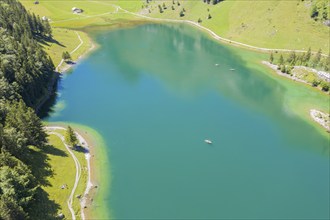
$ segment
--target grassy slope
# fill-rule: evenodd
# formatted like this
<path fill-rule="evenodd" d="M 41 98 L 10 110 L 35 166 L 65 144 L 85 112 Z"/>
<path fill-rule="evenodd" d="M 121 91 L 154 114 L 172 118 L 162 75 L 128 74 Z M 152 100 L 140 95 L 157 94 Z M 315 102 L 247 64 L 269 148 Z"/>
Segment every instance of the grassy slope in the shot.
<path fill-rule="evenodd" d="M 78 37 L 74 31 L 69 29 L 57 28 L 55 24 L 51 23 L 53 28 L 53 36 L 54 42 L 47 41 L 42 43 L 45 50 L 53 60 L 55 67 L 59 64 L 62 58 L 62 53 L 65 51 L 72 52 L 80 43 Z M 46 16 L 51 19 L 52 23 L 55 20 L 59 20 L 76 18 L 80 15 L 75 15 L 71 13 L 71 8 L 75 6 L 80 6 L 79 2 L 69 1 L 41 1 L 39 5 L 35 5 L 33 2 L 29 0 L 20 2 L 30 11 L 41 17 Z M 80 56 L 86 53 L 91 47 L 92 43 L 90 39 L 86 33 L 81 31 L 77 31 L 84 42 L 84 44 L 76 51 L 71 55 L 73 60 L 77 60 Z M 91 6 L 96 4 L 91 4 L 85 3 L 94 10 Z M 70 26 L 75 28 L 75 25 Z M 98 14 L 101 11 L 97 11 Z M 88 12 L 85 13 L 88 14 Z"/>
<path fill-rule="evenodd" d="M 71 192 L 74 182 L 76 171 L 75 165 L 73 159 L 68 153 L 60 138 L 55 135 L 49 135 L 49 142 L 50 146 L 41 150 L 35 148 L 33 153 L 35 164 L 33 171 L 37 173 L 40 168 L 40 164 L 47 162 L 46 166 L 51 172 L 41 177 L 44 181 L 41 182 L 41 187 L 45 195 L 42 200 L 37 203 L 33 210 L 31 215 L 32 219 L 46 219 L 45 215 L 56 215 L 59 213 L 63 213 L 68 218 L 72 217 L 67 205 L 67 200 Z M 83 195 L 86 186 L 87 178 L 87 169 L 86 171 L 87 163 L 83 153 L 79 152 L 74 152 L 82 167 L 81 179 L 74 195 Z M 80 204 L 78 199 L 74 198 L 73 207 L 77 215 L 80 216 Z M 66 189 L 61 189 L 62 184 L 67 184 L 68 188 Z M 60 130 L 57 130 L 58 133 L 64 133 Z"/>
<path fill-rule="evenodd" d="M 52 59 L 56 67 L 60 62 L 62 58 L 62 53 L 65 51 L 71 52 L 72 51 L 80 44 L 80 42 L 77 35 L 74 31 L 66 29 L 60 28 L 53 28 L 53 39 L 57 41 L 55 42 L 46 42 L 42 44 L 45 50 Z M 71 55 L 73 60 L 77 60 L 80 56 L 88 51 L 91 46 L 92 43 L 87 34 L 81 31 L 77 31 L 84 42 L 84 44 L 76 51 L 72 54 Z"/>
<path fill-rule="evenodd" d="M 31 214 L 32 219 L 44 219 L 43 212 L 49 212 L 51 208 L 53 212 L 49 215 L 63 213 L 66 217 L 70 217 L 71 215 L 67 206 L 67 198 L 69 197 L 72 187 L 74 183 L 75 169 L 74 163 L 72 159 L 68 154 L 62 142 L 58 137 L 54 135 L 49 135 L 49 141 L 52 147 L 48 149 L 38 150 L 36 148 L 34 154 L 36 165 L 35 169 L 33 169 L 34 173 L 39 168 L 38 165 L 40 166 L 42 160 L 46 159 L 48 169 L 51 170 L 51 174 L 41 177 L 46 180 L 42 182 L 41 187 L 46 193 L 48 198 L 44 198 L 44 200 L 38 202 L 38 206 L 34 207 L 32 215 Z M 67 184 L 70 189 L 61 189 L 62 184 Z M 52 208 L 49 207 L 49 204 L 53 204 Z M 48 201 L 54 201 L 51 203 Z"/>
<path fill-rule="evenodd" d="M 221 36 L 227 38 L 244 43 L 259 47 L 274 48 L 300 49 L 307 50 L 310 46 L 315 52 L 321 47 L 324 53 L 329 53 L 329 43 L 328 38 L 329 32 L 329 28 L 319 22 L 316 22 L 309 17 L 310 1 L 303 1 L 298 0 L 288 1 L 272 0 L 274 1 L 241 1 L 227 0 L 214 6 L 206 4 L 201 1 L 192 1 L 182 0 L 180 6 L 174 4 L 175 10 L 170 9 L 173 1 L 153 1 L 149 4 L 151 12 L 150 14 L 145 10 L 146 15 L 154 17 L 178 19 L 185 19 L 196 21 L 200 18 L 203 20 L 202 25 L 212 30 Z M 52 25 L 58 27 L 81 28 L 89 26 L 102 25 L 108 25 L 124 19 L 132 20 L 141 19 L 134 16 L 116 12 L 114 5 L 118 5 L 127 10 L 140 13 L 143 5 L 145 1 L 125 1 L 121 0 L 107 1 L 86 1 L 88 0 L 76 1 L 70 0 L 64 1 L 44 0 L 38 5 L 34 5 L 32 0 L 26 0 L 21 2 L 31 11 L 42 16 L 48 16 L 53 21 Z M 71 14 L 71 7 L 79 7 L 85 10 L 81 15 Z M 160 15 L 158 8 L 158 4 L 162 5 L 165 2 L 167 9 Z M 186 9 L 185 16 L 181 18 L 179 14 L 183 7 Z M 212 19 L 206 19 L 210 12 Z M 210 9 L 209 13 L 206 9 Z"/>
<path fill-rule="evenodd" d="M 82 171 L 81 169 L 81 174 L 80 181 L 78 185 L 74 195 L 84 195 L 84 192 L 86 188 L 87 178 L 88 174 L 87 169 L 87 164 L 84 153 L 79 151 L 73 151 L 73 152 L 79 161 L 81 165 Z M 73 208 L 76 214 L 76 216 L 80 216 L 80 205 L 79 200 L 75 198 L 73 202 Z M 65 135 L 65 130 L 61 130 L 59 129 L 55 132 L 62 134 L 64 137 Z M 75 176 L 75 172 L 74 173 L 72 176 L 73 179 Z M 70 158 L 72 161 L 73 164 L 73 160 L 70 156 Z M 75 171 L 75 167 L 74 170 Z"/>
<path fill-rule="evenodd" d="M 69 123 L 71 127 L 85 138 L 89 145 L 91 151 L 92 159 L 94 156 L 98 160 L 91 159 L 91 175 L 93 184 L 102 186 L 97 188 L 97 192 L 94 198 L 93 198 L 95 202 L 101 202 L 106 199 L 105 196 L 108 196 L 108 190 L 111 185 L 111 170 L 109 170 L 109 161 L 107 157 L 108 155 L 105 147 L 105 143 L 102 137 L 98 132 L 93 129 L 89 127 L 78 124 L 73 123 Z M 103 208 L 105 207 L 93 202 L 92 207 L 88 207 L 85 211 L 86 218 L 92 216 L 97 219 L 111 219 L 111 210 Z M 87 172 L 83 169 L 82 173 L 82 177 L 83 185 L 79 185 L 75 194 L 75 195 L 82 194 L 85 189 L 87 178 Z M 87 164 L 81 160 L 84 155 L 78 152 L 74 152 L 76 156 L 79 160 L 82 167 L 86 167 Z M 68 124 L 67 122 L 58 122 L 54 123 L 47 123 L 47 125 L 51 126 L 59 126 L 66 127 Z M 62 130 L 57 130 L 58 133 L 64 134 L 66 132 Z M 74 208 L 77 213 L 77 203 L 75 200 Z M 85 159 L 82 160 L 86 161 Z"/>
<path fill-rule="evenodd" d="M 271 48 L 276 48 L 299 49 L 306 50 L 311 47 L 316 51 L 321 47 L 324 53 L 329 53 L 329 41 L 327 40 L 329 35 L 329 28 L 319 22 L 316 22 L 309 17 L 309 9 L 310 5 L 309 1 L 280 1 L 276 0 L 272 1 L 232 1 L 228 0 L 214 6 L 206 4 L 201 1 L 180 1 L 181 6 L 174 5 L 175 10 L 171 10 L 172 2 L 164 1 L 156 1 L 151 4 L 151 12 L 148 16 L 163 18 L 185 19 L 197 22 L 199 18 L 203 19 L 201 25 L 211 29 L 220 36 L 240 42 L 260 47 Z M 157 6 L 164 3 L 168 6 L 164 13 L 160 14 Z M 180 18 L 179 13 L 184 7 L 186 11 L 185 16 Z M 211 14 L 212 18 L 207 20 L 208 14 Z M 125 3 L 121 3 L 122 7 L 126 7 Z M 209 13 L 207 9 L 210 9 Z"/>

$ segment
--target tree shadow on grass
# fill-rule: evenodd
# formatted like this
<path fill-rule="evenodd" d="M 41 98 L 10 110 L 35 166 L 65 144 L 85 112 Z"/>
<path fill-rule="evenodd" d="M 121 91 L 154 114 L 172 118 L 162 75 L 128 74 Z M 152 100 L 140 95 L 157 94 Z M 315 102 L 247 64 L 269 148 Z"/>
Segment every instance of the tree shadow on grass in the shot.
<path fill-rule="evenodd" d="M 47 145 L 43 147 L 43 152 L 46 154 L 54 155 L 57 156 L 66 157 L 68 156 L 67 152 L 64 151 L 54 147 L 55 146 L 49 145 Z"/>
<path fill-rule="evenodd" d="M 49 155 L 53 155 L 63 157 L 68 157 L 68 154 L 64 151 L 57 148 L 51 145 L 47 145 L 40 149 L 36 148 L 31 148 L 30 151 L 29 157 L 31 169 L 38 182 L 39 186 L 37 190 L 36 194 L 34 198 L 34 201 L 29 208 L 29 213 L 30 219 L 57 219 L 57 216 L 60 210 L 60 205 L 53 200 L 49 199 L 49 194 L 41 187 L 51 186 L 50 182 L 49 182 L 48 178 L 53 176 L 54 174 L 53 170 L 49 162 Z"/>
<path fill-rule="evenodd" d="M 48 46 L 49 46 L 49 43 L 54 43 L 62 47 L 66 47 L 66 46 L 62 44 L 55 39 L 51 37 L 46 37 L 39 35 L 37 35 L 33 37 L 37 40 L 37 41 L 43 45 Z"/>
<path fill-rule="evenodd" d="M 44 190 L 40 187 L 37 190 L 34 201 L 29 208 L 29 215 L 30 219 L 41 219 L 45 220 L 58 219 L 57 216 L 59 213 L 60 209 L 60 205 L 53 200 L 49 200 L 49 194 Z"/>
<path fill-rule="evenodd" d="M 49 160 L 48 155 L 54 155 L 63 157 L 67 157 L 68 156 L 66 152 L 56 148 L 55 147 L 50 145 L 46 145 L 41 149 L 31 149 L 31 151 L 29 160 L 31 161 L 31 169 L 38 182 L 41 186 L 51 186 L 47 178 L 53 176 L 53 172 L 51 167 L 49 163 Z"/>

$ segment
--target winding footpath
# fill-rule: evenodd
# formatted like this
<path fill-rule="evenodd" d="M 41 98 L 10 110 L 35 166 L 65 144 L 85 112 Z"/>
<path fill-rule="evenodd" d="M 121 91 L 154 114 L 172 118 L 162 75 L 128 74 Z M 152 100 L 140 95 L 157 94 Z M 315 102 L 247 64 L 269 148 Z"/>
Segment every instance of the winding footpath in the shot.
<path fill-rule="evenodd" d="M 60 129 L 61 130 L 66 130 L 66 128 L 57 126 L 46 126 L 45 128 L 48 132 L 48 134 L 52 134 L 57 136 L 58 137 L 59 137 L 74 161 L 76 169 L 75 181 L 69 197 L 67 201 L 67 204 L 72 217 L 71 218 L 72 220 L 76 220 L 76 216 L 73 208 L 72 205 L 74 197 L 74 194 L 79 183 L 81 175 L 81 169 L 82 171 L 81 165 L 79 161 L 70 148 L 70 146 L 66 144 L 65 139 L 65 137 L 61 134 L 55 131 L 56 130 Z M 81 204 L 81 220 L 85 220 L 84 208 L 86 203 L 86 196 L 89 192 L 93 185 L 91 181 L 90 157 L 89 151 L 85 155 L 87 162 L 88 175 L 88 179 L 86 187 L 84 194 L 84 196 L 81 201 L 80 206 Z M 82 146 L 86 144 L 87 145 L 86 141 L 79 133 L 75 132 L 79 141 L 80 145 Z"/>
<path fill-rule="evenodd" d="M 84 42 L 77 31 L 75 31 L 76 34 L 80 42 L 78 46 L 73 50 L 70 52 L 70 55 L 74 53 L 76 51 L 82 46 Z M 57 73 L 59 70 L 59 69 L 62 65 L 64 61 L 64 59 L 62 59 L 55 69 Z"/>
<path fill-rule="evenodd" d="M 203 26 L 196 22 L 194 22 L 190 20 L 167 19 L 163 18 L 156 18 L 147 16 L 129 11 L 120 7 L 121 6 L 113 5 L 126 13 L 136 16 L 151 20 L 165 22 L 186 23 L 196 26 L 201 29 L 204 30 L 210 34 L 211 36 L 217 40 L 232 44 L 233 44 L 251 49 L 260 51 L 265 52 L 276 52 L 274 51 L 283 52 L 290 52 L 294 51 L 295 52 L 301 53 L 308 52 L 304 50 L 300 50 L 280 49 L 275 49 L 258 47 L 239 42 L 235 41 L 225 38 L 221 37 L 213 31 L 210 29 Z M 328 56 L 329 55 L 323 54 L 320 55 L 324 56 Z M 317 52 L 312 52 L 315 53 Z"/>
<path fill-rule="evenodd" d="M 117 5 L 113 4 L 109 4 L 103 3 L 105 5 L 110 5 L 114 7 L 115 11 L 108 12 L 100 14 L 90 16 L 86 16 L 82 18 L 86 18 L 98 17 L 111 14 L 122 13 L 118 11 L 120 10 L 124 13 L 143 18 L 149 20 L 164 22 L 185 23 L 195 26 L 209 33 L 214 39 L 225 42 L 231 44 L 247 48 L 263 52 L 291 52 L 293 51 L 299 53 L 305 53 L 308 51 L 304 50 L 294 50 L 290 49 L 274 48 L 275 49 L 270 48 L 266 48 L 254 46 L 236 41 L 231 40 L 220 36 L 210 29 L 201 25 L 197 22 L 196 22 L 189 20 L 170 19 L 164 18 L 159 18 L 151 17 L 141 14 L 129 11 Z M 52 23 L 65 22 L 65 21 L 81 19 L 81 18 L 71 18 L 71 19 L 52 21 Z M 320 55 L 327 57 L 329 55 L 323 54 Z M 314 54 L 317 52 L 311 52 Z"/>

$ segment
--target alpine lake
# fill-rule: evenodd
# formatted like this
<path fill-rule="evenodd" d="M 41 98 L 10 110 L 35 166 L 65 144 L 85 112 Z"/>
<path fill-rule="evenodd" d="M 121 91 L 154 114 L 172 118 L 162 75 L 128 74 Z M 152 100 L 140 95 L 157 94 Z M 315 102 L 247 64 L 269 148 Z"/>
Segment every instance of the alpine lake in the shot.
<path fill-rule="evenodd" d="M 329 219 L 329 134 L 309 118 L 309 109 L 315 107 L 329 113 L 329 96 L 309 87 L 278 76 L 262 64 L 260 60 L 267 60 L 269 55 L 246 50 L 218 43 L 206 34 L 184 24 L 145 24 L 134 27 L 113 30 L 91 31 L 90 35 L 99 47 L 75 67 L 70 73 L 64 74 L 59 84 L 58 95 L 45 120 L 51 122 L 71 122 L 81 124 L 97 130 L 104 140 L 109 165 L 101 167 L 101 174 L 108 184 L 99 185 L 102 192 L 95 201 L 95 215 L 103 218 L 124 219 L 289 219 Z M 212 140 L 212 144 L 204 143 L 206 139 Z"/>

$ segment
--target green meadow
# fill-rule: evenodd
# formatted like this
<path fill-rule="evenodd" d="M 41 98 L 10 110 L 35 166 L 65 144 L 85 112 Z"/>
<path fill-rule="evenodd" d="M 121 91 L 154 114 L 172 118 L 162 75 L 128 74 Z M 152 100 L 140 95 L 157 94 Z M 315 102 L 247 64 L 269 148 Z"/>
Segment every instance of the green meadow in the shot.
<path fill-rule="evenodd" d="M 215 5 L 209 5 L 200 1 L 180 1 L 180 6 L 170 1 L 154 1 L 149 4 L 151 13 L 147 12 L 148 16 L 163 18 L 169 18 L 196 21 L 202 19 L 201 25 L 210 29 L 222 37 L 235 41 L 259 47 L 268 48 L 306 50 L 310 47 L 316 52 L 320 47 L 324 53 L 329 54 L 329 28 L 323 24 L 310 18 L 310 1 L 225 1 Z M 159 13 L 158 5 L 163 5 L 164 2 L 167 8 L 163 13 Z M 179 13 L 184 8 L 186 12 L 184 16 L 180 17 Z M 208 14 L 212 16 L 208 20 Z"/>
<path fill-rule="evenodd" d="M 48 139 L 50 144 L 47 148 L 39 149 L 33 149 L 33 157 L 35 162 L 32 166 L 32 170 L 36 173 L 39 173 L 38 178 L 41 184 L 41 189 L 38 193 L 37 197 L 38 203 L 35 203 L 33 207 L 31 207 L 31 219 L 48 219 L 49 217 L 63 213 L 65 217 L 70 217 L 71 215 L 67 205 L 67 201 L 73 187 L 75 174 L 75 166 L 73 160 L 66 149 L 60 138 L 55 135 L 50 135 Z M 42 169 L 46 168 L 47 172 L 41 172 L 40 165 L 44 165 Z M 61 189 L 61 187 L 66 184 L 68 188 Z"/>
<path fill-rule="evenodd" d="M 73 29 L 104 25 L 113 25 L 124 20 L 128 21 L 143 20 L 143 18 L 128 14 L 121 10 L 117 11 L 116 6 L 119 6 L 131 12 L 157 18 L 188 20 L 196 22 L 201 18 L 201 25 L 210 29 L 222 37 L 254 46 L 266 48 L 307 50 L 310 46 L 314 52 L 321 48 L 324 54 L 329 54 L 329 28 L 319 21 L 315 21 L 310 18 L 310 13 L 311 1 L 280 1 L 276 0 L 272 1 L 224 1 L 216 5 L 211 5 L 198 1 L 179 1 L 180 6 L 177 1 L 152 1 L 148 4 L 144 1 L 74 1 L 70 0 L 64 1 L 45 0 L 36 5 L 33 0 L 26 1 L 21 1 L 27 9 L 41 16 L 46 16 L 51 19 L 52 26 L 57 27 L 61 27 Z M 80 14 L 73 14 L 71 10 L 74 7 L 80 8 L 85 11 Z M 158 6 L 165 4 L 166 8 L 160 14 Z M 185 10 L 184 16 L 180 17 L 179 12 Z M 56 36 L 60 39 L 64 36 Z M 212 16 L 208 20 L 208 15 Z"/>

